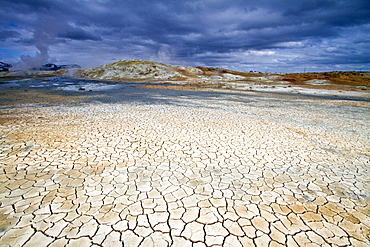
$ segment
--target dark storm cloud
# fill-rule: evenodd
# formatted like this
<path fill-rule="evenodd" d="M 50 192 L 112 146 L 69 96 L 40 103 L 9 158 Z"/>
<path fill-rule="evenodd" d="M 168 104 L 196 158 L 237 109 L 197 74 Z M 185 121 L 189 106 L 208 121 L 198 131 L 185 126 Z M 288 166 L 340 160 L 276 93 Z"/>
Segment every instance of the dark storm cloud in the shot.
<path fill-rule="evenodd" d="M 145 0 L 140 1 L 132 0 L 121 1 L 117 0 L 73 0 L 69 1 L 55 0 L 20 0 L 16 1 L 4 0 L 3 7 L 0 11 L 0 27 L 6 30 L 12 30 L 8 35 L 0 33 L 0 40 L 6 44 L 9 35 L 13 38 L 19 38 L 18 43 L 31 40 L 34 46 L 41 45 L 54 52 L 50 55 L 58 59 L 68 53 L 65 49 L 78 53 L 83 66 L 100 65 L 88 61 L 106 62 L 113 57 L 120 59 L 131 58 L 162 60 L 185 65 L 199 64 L 213 66 L 223 65 L 232 67 L 241 64 L 253 64 L 267 66 L 262 60 L 278 61 L 284 66 L 292 61 L 296 64 L 312 62 L 313 67 L 322 60 L 312 58 L 313 55 L 333 58 L 325 60 L 329 65 L 343 64 L 343 57 L 352 57 L 353 53 L 358 55 L 356 59 L 348 59 L 348 63 L 363 63 L 365 67 L 370 64 L 367 60 L 369 47 L 370 12 L 370 5 L 368 0 L 303 0 L 299 1 L 293 0 L 276 1 L 264 0 L 235 0 L 231 1 L 221 0 L 203 0 L 181 1 L 165 0 L 161 1 Z M 90 59 L 99 55 L 99 59 Z M 274 66 L 272 61 L 269 66 Z M 288 59 L 289 54 L 293 57 Z"/>
<path fill-rule="evenodd" d="M 17 32 L 12 30 L 7 30 L 3 31 L 0 31 L 0 41 L 4 41 L 10 38 L 15 38 L 20 36 L 20 33 Z"/>
<path fill-rule="evenodd" d="M 97 36 L 84 30 L 78 28 L 76 29 L 67 30 L 66 32 L 58 34 L 58 37 L 70 39 L 75 40 L 90 40 L 97 41 L 102 40 L 100 36 Z"/>

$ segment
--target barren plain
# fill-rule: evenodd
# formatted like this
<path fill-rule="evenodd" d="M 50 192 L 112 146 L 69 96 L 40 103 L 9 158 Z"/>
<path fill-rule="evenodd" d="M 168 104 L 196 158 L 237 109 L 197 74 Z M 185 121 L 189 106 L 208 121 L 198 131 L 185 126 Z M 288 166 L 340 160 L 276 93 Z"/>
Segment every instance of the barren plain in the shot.
<path fill-rule="evenodd" d="M 229 83 L 211 87 L 168 85 L 101 84 L 81 81 L 82 86 L 68 85 L 63 88 L 57 79 L 39 82 L 60 85 L 50 89 L 35 87 L 11 87 L 0 90 L 0 246 L 276 246 L 370 246 L 370 188 L 369 184 L 370 130 L 369 98 L 367 92 L 361 89 L 348 92 L 314 90 L 283 86 L 279 89 L 268 84 L 241 88 Z M 297 93 L 285 89 L 302 90 Z"/>

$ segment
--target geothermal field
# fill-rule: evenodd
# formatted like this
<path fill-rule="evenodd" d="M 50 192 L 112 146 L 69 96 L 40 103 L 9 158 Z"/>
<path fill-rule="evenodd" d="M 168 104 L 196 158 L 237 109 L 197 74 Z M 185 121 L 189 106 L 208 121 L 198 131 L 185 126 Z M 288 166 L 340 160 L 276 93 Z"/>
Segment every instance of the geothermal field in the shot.
<path fill-rule="evenodd" d="M 370 98 L 367 74 L 289 74 L 283 75 L 238 73 L 207 68 L 171 68 L 171 73 L 157 64 L 148 71 L 146 64 L 138 66 L 132 61 L 136 69 L 127 70 L 95 68 L 66 74 L 38 75 L 34 73 L 4 72 L 0 84 L 0 246 L 269 246 L 369 246 L 370 232 Z"/>

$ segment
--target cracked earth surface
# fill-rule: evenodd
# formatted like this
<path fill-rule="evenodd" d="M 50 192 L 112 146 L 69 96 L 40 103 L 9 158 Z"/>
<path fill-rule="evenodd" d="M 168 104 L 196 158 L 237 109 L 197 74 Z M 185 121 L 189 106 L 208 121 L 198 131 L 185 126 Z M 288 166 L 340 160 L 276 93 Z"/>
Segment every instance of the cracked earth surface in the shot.
<path fill-rule="evenodd" d="M 190 99 L 179 97 L 176 104 L 89 103 L 78 105 L 52 105 L 48 106 L 28 105 L 1 107 L 0 145 L 0 246 L 257 246 L 370 246 L 369 177 L 369 104 L 358 106 L 344 105 L 335 101 L 293 100 L 280 105 L 273 102 L 260 105 L 227 100 Z"/>

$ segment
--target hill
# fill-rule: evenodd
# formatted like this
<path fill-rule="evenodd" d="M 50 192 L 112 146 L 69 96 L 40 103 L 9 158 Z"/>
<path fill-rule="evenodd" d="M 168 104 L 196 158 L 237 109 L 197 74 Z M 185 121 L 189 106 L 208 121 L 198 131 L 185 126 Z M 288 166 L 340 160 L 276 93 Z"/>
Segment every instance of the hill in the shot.
<path fill-rule="evenodd" d="M 193 81 L 212 80 L 245 80 L 247 75 L 241 75 L 244 73 L 223 69 L 199 67 L 189 67 L 177 66 L 154 62 L 141 60 L 122 60 L 117 62 L 105 64 L 98 67 L 85 69 L 80 71 L 80 77 L 87 78 L 105 80 L 123 81 L 130 80 L 161 80 L 182 81 L 189 80 Z"/>

